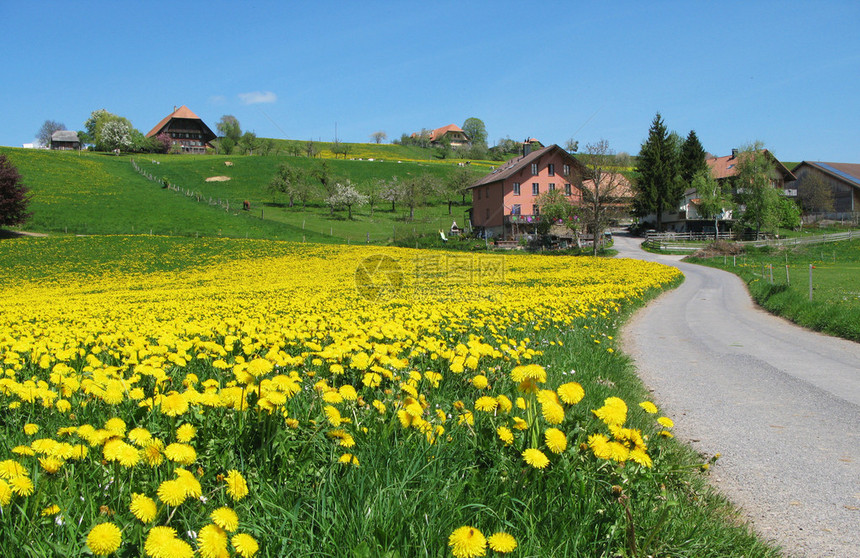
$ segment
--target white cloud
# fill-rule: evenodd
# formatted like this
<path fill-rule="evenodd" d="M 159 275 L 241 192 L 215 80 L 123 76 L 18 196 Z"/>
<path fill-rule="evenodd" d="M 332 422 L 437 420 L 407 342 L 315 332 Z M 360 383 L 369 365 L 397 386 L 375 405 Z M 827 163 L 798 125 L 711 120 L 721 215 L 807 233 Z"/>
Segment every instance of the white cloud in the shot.
<path fill-rule="evenodd" d="M 240 93 L 238 96 L 242 103 L 248 105 L 252 104 L 271 103 L 276 102 L 277 98 L 276 94 L 269 91 L 264 92 L 258 91 L 254 91 L 256 92 Z"/>

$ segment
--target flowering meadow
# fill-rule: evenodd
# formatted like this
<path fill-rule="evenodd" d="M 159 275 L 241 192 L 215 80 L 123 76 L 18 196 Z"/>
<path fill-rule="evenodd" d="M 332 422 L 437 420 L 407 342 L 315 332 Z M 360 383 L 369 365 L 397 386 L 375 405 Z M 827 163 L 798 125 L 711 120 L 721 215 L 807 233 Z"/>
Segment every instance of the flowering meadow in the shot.
<path fill-rule="evenodd" d="M 701 548 L 699 555 L 720 555 L 720 545 L 673 521 L 704 497 L 685 480 L 689 470 L 673 457 L 672 423 L 636 383 L 612 339 L 623 313 L 647 296 L 681 280 L 674 269 L 640 261 L 510 255 L 446 255 L 408 249 L 312 245 L 243 240 L 136 237 L 18 239 L 0 245 L 0 554 L 22 556 L 149 556 L 154 558 L 250 556 L 612 556 L 661 547 L 661 555 Z"/>

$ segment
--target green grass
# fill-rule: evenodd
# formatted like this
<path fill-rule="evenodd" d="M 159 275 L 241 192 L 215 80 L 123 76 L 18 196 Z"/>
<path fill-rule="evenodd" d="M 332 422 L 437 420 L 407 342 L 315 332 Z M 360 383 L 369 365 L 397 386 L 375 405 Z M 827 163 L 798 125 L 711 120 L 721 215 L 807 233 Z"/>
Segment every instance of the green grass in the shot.
<path fill-rule="evenodd" d="M 305 207 L 286 208 L 286 199 L 265 192 L 279 164 L 286 162 L 308 170 L 320 164 L 320 159 L 285 156 L 152 155 L 118 156 L 86 152 L 78 153 L 0 148 L 19 170 L 32 195 L 30 207 L 34 217 L 25 225 L 26 230 L 70 234 L 146 234 L 192 236 L 217 236 L 302 241 L 388 244 L 399 237 L 449 230 L 453 219 L 463 226 L 469 204 L 455 204 L 451 216 L 443 200 L 429 200 L 429 205 L 416 208 L 414 220 L 408 219 L 408 208 L 398 202 L 392 211 L 389 202 L 376 207 L 372 217 L 368 206 L 354 209 L 351 221 L 344 209 L 333 214 L 318 200 Z M 326 160 L 335 179 L 348 179 L 359 183 L 380 178 L 407 177 L 427 172 L 443 179 L 454 167 L 451 163 L 332 160 Z M 140 175 L 131 165 L 132 157 L 147 172 L 157 179 L 165 178 L 182 191 L 168 190 Z M 231 176 L 228 182 L 205 182 L 211 176 Z M 242 211 L 244 200 L 251 201 L 251 211 Z"/>
<path fill-rule="evenodd" d="M 735 258 L 721 256 L 706 259 L 690 258 L 685 260 L 723 269 L 738 274 L 747 284 L 755 301 L 766 309 L 806 327 L 855 341 L 860 341 L 860 240 L 779 248 L 748 249 L 746 254 Z M 813 297 L 809 300 L 809 265 L 815 266 L 812 271 Z"/>

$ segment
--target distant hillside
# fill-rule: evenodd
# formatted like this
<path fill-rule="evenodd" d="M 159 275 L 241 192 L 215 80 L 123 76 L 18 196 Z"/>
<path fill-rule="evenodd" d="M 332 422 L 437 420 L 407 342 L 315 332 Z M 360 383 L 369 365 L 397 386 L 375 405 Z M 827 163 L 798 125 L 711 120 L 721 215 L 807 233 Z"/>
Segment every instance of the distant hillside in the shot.
<path fill-rule="evenodd" d="M 150 155 L 121 155 L 0 148 L 18 168 L 32 193 L 31 210 L 34 216 L 26 226 L 26 230 L 74 234 L 156 234 L 192 236 L 222 236 L 277 239 L 314 242 L 358 242 L 389 243 L 395 238 L 447 229 L 455 219 L 462 224 L 467 205 L 458 205 L 450 217 L 443 200 L 431 199 L 429 206 L 416 209 L 415 221 L 406 221 L 406 208 L 397 204 L 393 212 L 389 202 L 376 206 L 372 218 L 368 206 L 354 209 L 354 220 L 347 219 L 345 210 L 329 216 L 329 210 L 319 199 L 305 207 L 288 208 L 283 196 L 268 194 L 266 188 L 283 162 L 308 171 L 322 164 L 323 160 L 289 156 Z M 412 162 L 324 159 L 334 180 L 348 179 L 359 184 L 378 179 L 404 178 L 428 172 L 442 179 L 456 167 L 456 163 L 435 161 Z M 165 179 L 177 189 L 163 189 L 161 184 L 141 176 L 132 166 L 133 158 L 142 171 L 159 180 Z M 229 181 L 205 181 L 215 176 L 228 177 Z M 242 209 L 244 201 L 251 203 L 249 212 Z"/>

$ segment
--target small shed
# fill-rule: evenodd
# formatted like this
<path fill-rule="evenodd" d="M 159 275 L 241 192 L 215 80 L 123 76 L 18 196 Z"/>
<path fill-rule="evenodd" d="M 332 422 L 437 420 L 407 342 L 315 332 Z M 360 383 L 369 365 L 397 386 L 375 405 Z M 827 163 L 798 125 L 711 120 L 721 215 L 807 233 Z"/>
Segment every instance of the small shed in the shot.
<path fill-rule="evenodd" d="M 65 130 L 54 132 L 51 137 L 50 146 L 51 150 L 79 150 L 82 145 L 76 132 Z"/>

